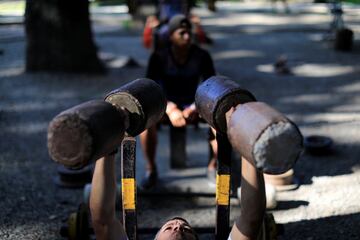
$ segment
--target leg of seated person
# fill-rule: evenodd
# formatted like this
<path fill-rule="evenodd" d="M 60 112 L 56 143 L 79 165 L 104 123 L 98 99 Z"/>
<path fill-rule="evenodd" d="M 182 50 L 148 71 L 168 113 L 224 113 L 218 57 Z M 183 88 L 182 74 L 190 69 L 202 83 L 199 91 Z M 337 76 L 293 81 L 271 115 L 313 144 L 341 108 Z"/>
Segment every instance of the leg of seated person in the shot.
<path fill-rule="evenodd" d="M 150 188 L 154 185 L 156 184 L 157 178 L 157 170 L 155 158 L 156 157 L 157 139 L 157 130 L 156 125 L 154 125 L 140 134 L 140 141 L 144 156 L 146 163 L 146 175 L 142 183 L 143 188 Z"/>
<path fill-rule="evenodd" d="M 209 141 L 211 148 L 212 153 L 212 157 L 209 162 L 208 167 L 209 171 L 211 169 L 216 169 L 217 163 L 216 163 L 218 156 L 218 145 L 216 139 L 216 133 L 215 129 L 211 128 L 211 130 L 213 137 L 210 137 Z"/>
<path fill-rule="evenodd" d="M 211 128 L 210 130 L 209 128 L 209 136 L 210 152 L 210 157 L 207 169 L 207 176 L 209 183 L 215 185 L 216 183 L 216 172 L 217 168 L 218 150 L 218 145 L 216 139 L 216 133 L 215 129 Z"/>
<path fill-rule="evenodd" d="M 210 145 L 212 154 L 211 153 L 211 158 L 209 162 L 208 167 L 209 170 L 216 169 L 217 163 L 218 152 L 217 148 L 218 144 L 217 146 L 217 141 L 215 140 L 211 140 L 209 141 Z"/>

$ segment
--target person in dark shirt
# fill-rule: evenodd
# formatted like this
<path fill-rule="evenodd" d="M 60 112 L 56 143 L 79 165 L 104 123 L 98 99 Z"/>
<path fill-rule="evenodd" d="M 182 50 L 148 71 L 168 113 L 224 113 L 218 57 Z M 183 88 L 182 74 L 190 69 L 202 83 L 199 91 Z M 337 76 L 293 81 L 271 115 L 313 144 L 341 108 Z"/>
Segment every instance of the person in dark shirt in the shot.
<path fill-rule="evenodd" d="M 176 15 L 170 19 L 168 26 L 169 32 L 170 46 L 161 50 L 153 52 L 150 57 L 146 77 L 156 81 L 163 89 L 167 98 L 166 117 L 174 127 L 184 127 L 187 123 L 191 123 L 198 119 L 198 114 L 194 103 L 196 90 L 200 82 L 207 79 L 215 74 L 215 71 L 212 59 L 208 52 L 191 43 L 191 22 L 183 15 Z M 146 175 L 142 182 L 142 187 L 146 189 L 150 188 L 156 184 L 158 175 L 155 161 L 155 157 L 157 142 L 157 128 L 154 126 L 140 134 L 140 139 L 143 149 L 146 161 Z M 208 176 L 215 175 L 216 154 L 217 150 L 216 142 L 213 135 L 210 142 L 213 152 L 213 157 L 208 166 Z"/>

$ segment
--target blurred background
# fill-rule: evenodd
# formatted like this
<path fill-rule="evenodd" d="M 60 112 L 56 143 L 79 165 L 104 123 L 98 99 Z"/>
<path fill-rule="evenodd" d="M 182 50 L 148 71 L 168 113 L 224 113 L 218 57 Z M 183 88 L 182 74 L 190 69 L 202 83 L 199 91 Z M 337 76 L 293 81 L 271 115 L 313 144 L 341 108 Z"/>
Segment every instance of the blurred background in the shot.
<path fill-rule="evenodd" d="M 259 101 L 265 102 L 277 109 L 297 124 L 305 138 L 305 151 L 294 168 L 289 180 L 276 186 L 277 206 L 267 210 L 273 214 L 276 222 L 282 225 L 284 230 L 278 239 L 360 239 L 360 88 L 360 0 L 334 1 L 319 0 L 249 1 L 186 1 L 192 14 L 198 17 L 208 40 L 196 43 L 211 53 L 218 74 L 227 76 L 254 94 Z M 61 227 L 84 200 L 83 181 L 78 188 L 63 187 L 57 181 L 63 173 L 47 153 L 47 127 L 52 118 L 65 109 L 92 99 L 101 99 L 110 91 L 145 75 L 148 58 L 152 50 L 144 41 L 144 30 L 147 18 L 157 13 L 157 2 L 150 0 L 104 0 L 100 1 L 72 0 L 0 0 L 0 239 L 64 239 L 60 234 Z M 214 199 L 156 199 L 139 197 L 138 223 L 140 227 L 158 227 L 166 219 L 175 215 L 185 216 L 195 226 L 213 227 L 215 223 Z M 204 176 L 208 151 L 205 139 L 206 130 L 202 127 L 198 132 L 189 130 L 187 148 L 190 165 L 198 169 Z M 168 129 L 161 130 L 158 162 L 168 171 Z M 137 156 L 137 179 L 144 174 L 144 160 L 138 147 Z M 231 220 L 239 212 L 239 204 L 235 199 L 232 203 Z M 211 239 L 210 235 L 202 239 Z M 141 239 L 152 239 L 146 236 Z"/>

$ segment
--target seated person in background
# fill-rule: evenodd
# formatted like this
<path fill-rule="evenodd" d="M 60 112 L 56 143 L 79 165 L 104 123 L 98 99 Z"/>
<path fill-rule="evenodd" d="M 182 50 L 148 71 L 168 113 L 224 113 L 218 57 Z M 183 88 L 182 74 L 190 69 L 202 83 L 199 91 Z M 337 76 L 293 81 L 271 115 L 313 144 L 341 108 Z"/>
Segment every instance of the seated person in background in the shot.
<path fill-rule="evenodd" d="M 215 71 L 210 53 L 191 43 L 191 22 L 183 15 L 175 15 L 169 22 L 170 46 L 159 51 L 153 52 L 149 60 L 146 77 L 152 79 L 158 83 L 163 89 L 168 101 L 167 104 L 165 119 L 166 117 L 174 127 L 183 127 L 188 123 L 192 123 L 198 119 L 198 114 L 194 103 L 196 90 L 200 82 L 205 80 L 214 75 Z M 157 144 L 157 126 L 152 126 L 140 135 L 140 140 L 143 150 L 146 162 L 146 175 L 141 184 L 144 189 L 148 189 L 156 185 L 158 175 L 155 160 L 155 156 Z M 215 182 L 215 175 L 217 152 L 217 146 L 213 133 L 210 139 L 213 156 L 208 166 L 208 174 Z"/>
<path fill-rule="evenodd" d="M 97 240 L 128 240 L 123 226 L 116 216 L 115 211 L 116 188 L 115 159 L 113 154 L 99 159 L 96 163 L 92 183 L 92 189 L 90 199 L 90 206 L 92 219 L 92 223 Z M 241 211 L 230 232 L 228 240 L 254 240 L 261 239 L 262 231 L 262 226 L 265 213 L 265 191 L 263 174 L 256 169 L 253 164 L 242 158 L 241 171 L 242 176 L 241 183 L 242 187 L 241 200 Z M 156 235 L 155 240 L 194 240 L 198 239 L 197 234 L 185 219 L 176 217 L 165 222 Z"/>

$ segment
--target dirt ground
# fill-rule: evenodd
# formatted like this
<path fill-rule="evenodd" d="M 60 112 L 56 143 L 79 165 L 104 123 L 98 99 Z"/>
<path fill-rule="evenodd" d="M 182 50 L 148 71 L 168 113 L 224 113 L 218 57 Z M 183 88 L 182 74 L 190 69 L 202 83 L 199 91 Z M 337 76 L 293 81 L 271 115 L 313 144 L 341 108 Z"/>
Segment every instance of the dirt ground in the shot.
<path fill-rule="evenodd" d="M 278 193 L 278 207 L 272 211 L 277 223 L 283 224 L 285 232 L 279 239 L 345 239 L 360 239 L 360 233 L 360 65 L 360 8 L 353 5 L 345 5 L 345 21 L 354 32 L 354 49 L 350 52 L 336 52 L 329 38 L 328 31 L 331 19 L 326 5 L 320 4 L 290 2 L 290 13 L 283 13 L 281 6 L 276 14 L 267 3 L 249 2 L 235 3 L 219 2 L 217 13 L 211 13 L 201 6 L 193 11 L 201 17 L 203 25 L 214 41 L 213 45 L 205 46 L 212 54 L 218 74 L 227 76 L 253 93 L 259 101 L 264 101 L 282 112 L 297 124 L 304 136 L 323 135 L 333 138 L 334 143 L 327 155 L 315 156 L 305 151 L 294 168 L 296 178 L 301 182 L 298 189 Z M 60 239 L 59 230 L 61 223 L 77 206 L 82 200 L 82 190 L 57 188 L 52 179 L 56 176 L 56 165 L 49 158 L 46 145 L 46 134 L 49 121 L 62 110 L 91 99 L 101 98 L 108 92 L 127 82 L 143 76 L 149 52 L 141 46 L 140 29 L 127 28 L 128 16 L 121 11 L 108 13 L 104 8 L 93 9 L 95 38 L 103 58 L 109 66 L 109 75 L 103 76 L 40 73 L 34 74 L 24 73 L 25 40 L 22 25 L 0 25 L 0 48 L 3 52 L 0 57 L 0 239 Z M 139 200 L 139 226 L 155 227 L 170 216 L 180 213 L 196 226 L 214 226 L 214 200 L 181 199 L 171 200 Z M 273 65 L 280 56 L 286 56 L 291 74 L 282 75 L 275 72 Z M 123 63 L 129 55 L 142 65 L 138 68 L 123 67 Z M 232 220 L 238 211 L 238 203 L 233 202 Z M 202 239 L 212 239 L 208 235 Z"/>

